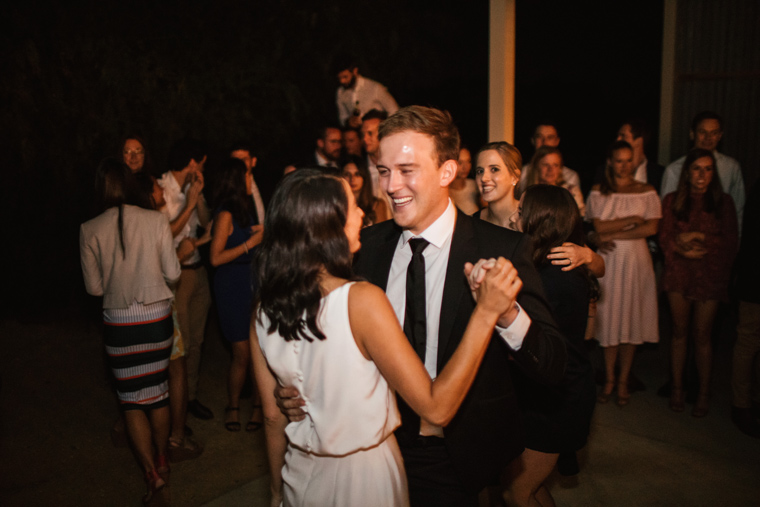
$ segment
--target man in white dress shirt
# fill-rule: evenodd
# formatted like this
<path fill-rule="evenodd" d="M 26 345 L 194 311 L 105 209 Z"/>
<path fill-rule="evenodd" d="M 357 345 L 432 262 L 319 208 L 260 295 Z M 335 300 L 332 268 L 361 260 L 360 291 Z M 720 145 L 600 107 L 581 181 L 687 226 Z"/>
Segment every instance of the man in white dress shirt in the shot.
<path fill-rule="evenodd" d="M 199 227 L 206 227 L 210 220 L 210 214 L 202 193 L 204 185 L 203 170 L 207 158 L 205 149 L 198 141 L 187 139 L 176 143 L 169 152 L 168 170 L 159 180 L 159 185 L 163 188 L 166 204 L 162 211 L 170 221 L 175 248 L 190 246 L 189 252 L 180 257 L 181 275 L 176 291 L 175 302 L 179 326 L 186 348 L 188 387 L 188 412 L 201 419 L 213 419 L 213 412 L 197 400 L 201 348 L 204 338 L 207 315 L 211 304 L 211 298 L 207 273 L 202 263 L 200 254 L 196 247 L 200 245 L 197 233 Z"/>
<path fill-rule="evenodd" d="M 533 265 L 529 237 L 458 212 L 449 199 L 448 186 L 456 174 L 459 149 L 459 134 L 448 112 L 420 106 L 403 108 L 383 123 L 380 130 L 380 158 L 381 184 L 391 199 L 393 219 L 362 230 L 362 247 L 355 262 L 356 273 L 385 290 L 400 323 L 405 321 L 407 282 L 413 243 L 420 239 L 426 243 L 420 254 L 424 259 L 425 340 L 418 352 L 431 378 L 435 378 L 451 357 L 462 338 L 475 304 L 463 273 L 464 263 L 502 256 L 511 262 L 518 271 L 523 286 L 515 305 L 501 317 L 472 387 L 453 420 L 445 429 L 422 420 L 399 399 L 402 425 L 395 433 L 404 458 L 412 506 L 473 507 L 478 505 L 478 492 L 498 475 L 504 466 L 523 451 L 523 432 L 510 372 L 510 363 L 541 383 L 556 384 L 563 375 L 566 359 L 566 349 L 544 296 L 540 279 Z M 305 416 L 296 389 L 278 389 L 279 403 L 287 416 L 297 418 Z"/>
<path fill-rule="evenodd" d="M 745 189 L 740 164 L 736 159 L 720 153 L 716 150 L 723 136 L 723 120 L 717 113 L 710 111 L 704 111 L 697 114 L 693 119 L 689 137 L 693 143 L 693 147 L 712 151 L 716 161 L 718 175 L 724 192 L 731 196 L 736 208 L 738 225 L 741 230 L 745 197 Z M 683 164 L 687 156 L 683 156 L 667 166 L 662 182 L 660 193 L 663 199 L 667 194 L 677 190 Z"/>
<path fill-rule="evenodd" d="M 354 128 L 359 128 L 364 114 L 373 109 L 384 111 L 388 116 L 398 111 L 398 106 L 395 100 L 383 85 L 373 80 L 361 76 L 354 59 L 347 55 L 341 55 L 337 58 L 334 68 L 340 85 L 336 93 L 336 101 L 340 123 Z"/>

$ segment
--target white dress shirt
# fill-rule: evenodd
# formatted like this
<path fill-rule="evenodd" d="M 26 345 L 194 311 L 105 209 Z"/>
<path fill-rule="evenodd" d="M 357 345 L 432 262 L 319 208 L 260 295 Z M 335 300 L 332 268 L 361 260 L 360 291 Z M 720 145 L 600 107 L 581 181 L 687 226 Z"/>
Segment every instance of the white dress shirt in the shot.
<path fill-rule="evenodd" d="M 185 208 L 186 204 L 186 192 L 190 185 L 189 181 L 183 191 L 171 171 L 167 171 L 158 181 L 159 185 L 163 188 L 166 204 L 161 210 L 171 222 L 177 218 Z M 200 225 L 197 209 L 194 209 L 184 227 L 174 238 L 174 248 L 176 250 L 183 239 L 188 238 L 197 238 L 197 229 Z M 182 264 L 189 265 L 202 261 L 200 254 L 196 248 L 191 256 Z"/>
<path fill-rule="evenodd" d="M 338 168 L 338 164 L 334 161 L 331 161 L 326 158 L 319 153 L 320 152 L 315 150 L 315 157 L 318 166 L 323 167 L 329 167 Z"/>
<path fill-rule="evenodd" d="M 264 203 L 257 185 L 252 175 L 251 178 L 251 195 L 254 202 L 258 220 L 259 225 L 263 225 L 265 221 L 265 210 Z"/>
<path fill-rule="evenodd" d="M 430 243 L 423 252 L 425 263 L 426 313 L 426 326 L 427 338 L 424 365 L 431 379 L 436 379 L 438 370 L 437 359 L 439 330 L 444 287 L 451 245 L 456 219 L 456 209 L 450 199 L 447 208 L 439 218 L 417 237 L 423 238 Z M 413 255 L 408 241 L 416 236 L 405 229 L 399 239 L 392 262 L 386 292 L 387 296 L 401 325 L 404 324 L 406 300 L 406 274 Z M 512 350 L 519 350 L 531 323 L 529 316 L 518 306 L 518 316 L 508 328 L 496 328 L 501 337 Z M 443 436 L 442 428 L 429 424 L 423 418 L 421 428 L 422 435 Z M 463 266 L 454 269 L 465 269 Z"/>
<path fill-rule="evenodd" d="M 445 279 L 456 218 L 456 210 L 450 200 L 448 206 L 443 214 L 429 227 L 418 236 L 427 240 L 431 244 L 422 252 L 425 260 L 426 314 L 427 341 L 425 359 L 425 368 L 434 380 L 437 375 L 438 338 Z M 406 277 L 407 269 L 412 257 L 411 247 L 407 243 L 414 237 L 410 231 L 404 231 L 399 239 L 394 255 L 390 271 L 386 293 L 402 326 L 404 321 L 406 300 Z M 499 333 L 512 350 L 519 350 L 532 320 L 518 305 L 519 313 L 514 322 L 507 328 L 496 327 Z M 464 269 L 464 265 L 455 269 Z"/>
<path fill-rule="evenodd" d="M 357 107 L 360 112 L 360 117 L 372 109 L 376 109 L 387 112 L 389 116 L 393 114 L 398 110 L 398 106 L 395 100 L 383 85 L 373 80 L 361 76 L 357 76 L 355 84 L 351 89 L 344 89 L 342 86 L 337 88 L 336 99 L 340 124 L 345 125 L 347 121 Z"/>
<path fill-rule="evenodd" d="M 648 183 L 647 178 L 647 165 L 648 161 L 645 157 L 639 166 L 635 169 L 634 176 L 634 180 L 644 183 Z"/>

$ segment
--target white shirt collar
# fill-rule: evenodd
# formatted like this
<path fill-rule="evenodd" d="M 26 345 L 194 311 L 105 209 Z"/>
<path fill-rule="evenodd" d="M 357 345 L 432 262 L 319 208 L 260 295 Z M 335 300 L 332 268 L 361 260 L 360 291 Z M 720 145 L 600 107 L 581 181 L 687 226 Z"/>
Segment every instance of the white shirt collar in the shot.
<path fill-rule="evenodd" d="M 319 153 L 319 151 L 315 150 L 315 153 L 318 165 L 324 167 L 337 167 L 337 166 L 336 162 L 330 161 Z"/>
<path fill-rule="evenodd" d="M 402 235 L 403 247 L 411 239 L 418 237 L 423 238 L 436 247 L 440 249 L 444 245 L 448 238 L 452 236 L 456 220 L 456 209 L 449 198 L 448 204 L 446 209 L 430 226 L 417 236 L 415 236 L 408 230 L 403 231 Z"/>

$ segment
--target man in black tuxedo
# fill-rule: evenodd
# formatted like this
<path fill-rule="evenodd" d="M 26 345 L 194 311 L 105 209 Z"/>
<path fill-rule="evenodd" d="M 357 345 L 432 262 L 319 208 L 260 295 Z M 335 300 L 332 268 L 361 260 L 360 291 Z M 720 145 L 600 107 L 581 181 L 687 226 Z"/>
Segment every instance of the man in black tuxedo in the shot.
<path fill-rule="evenodd" d="M 516 306 L 501 318 L 471 389 L 451 423 L 443 429 L 421 420 L 402 400 L 398 399 L 403 423 L 395 433 L 404 458 L 412 506 L 477 506 L 478 493 L 484 486 L 495 481 L 500 470 L 523 451 L 523 433 L 509 371 L 509 356 L 534 379 L 546 383 L 557 383 L 563 375 L 566 356 L 564 342 L 552 318 L 531 259 L 530 240 L 525 236 L 464 215 L 453 206 L 448 195 L 448 185 L 455 178 L 459 151 L 459 134 L 448 113 L 420 106 L 411 106 L 400 110 L 380 125 L 380 185 L 390 197 L 394 219 L 363 230 L 362 248 L 355 262 L 355 272 L 384 289 L 401 324 L 409 311 L 406 300 L 407 270 L 413 257 L 411 239 L 423 239 L 426 344 L 418 352 L 432 378 L 442 369 L 459 344 L 475 304 L 463 273 L 465 263 L 502 256 L 511 260 L 524 284 Z M 290 417 L 297 413 L 298 400 L 280 399 L 281 406 Z M 281 389 L 277 396 L 296 396 L 294 391 Z"/>

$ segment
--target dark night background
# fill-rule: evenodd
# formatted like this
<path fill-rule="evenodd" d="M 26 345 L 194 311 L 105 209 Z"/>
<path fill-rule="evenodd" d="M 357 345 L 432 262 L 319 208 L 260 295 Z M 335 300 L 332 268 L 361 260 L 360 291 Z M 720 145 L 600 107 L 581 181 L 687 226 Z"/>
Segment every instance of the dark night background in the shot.
<path fill-rule="evenodd" d="M 315 127 L 337 119 L 334 99 L 337 82 L 330 69 L 333 55 L 347 49 L 359 56 L 361 73 L 385 84 L 401 106 L 420 103 L 450 110 L 466 142 L 474 151 L 487 140 L 489 2 L 356 1 L 161 2 L 28 1 L 4 9 L 0 82 L 4 182 L 0 196 L 4 219 L 5 313 L 25 318 L 57 314 L 86 299 L 79 266 L 78 225 L 91 217 L 91 197 L 94 169 L 102 157 L 117 154 L 119 139 L 131 132 L 144 136 L 155 169 L 160 171 L 171 142 L 188 135 L 202 139 L 211 147 L 208 178 L 212 180 L 214 166 L 230 143 L 244 138 L 256 145 L 260 162 L 255 176 L 267 197 L 292 155 L 312 148 Z M 636 113 L 648 120 L 653 129 L 658 125 L 661 56 L 662 2 L 639 2 L 634 11 L 629 4 L 546 1 L 520 2 L 517 6 L 517 47 L 515 143 L 527 159 L 533 154 L 528 141 L 536 121 L 549 117 L 559 122 L 566 164 L 580 173 L 586 186 L 623 117 Z"/>

